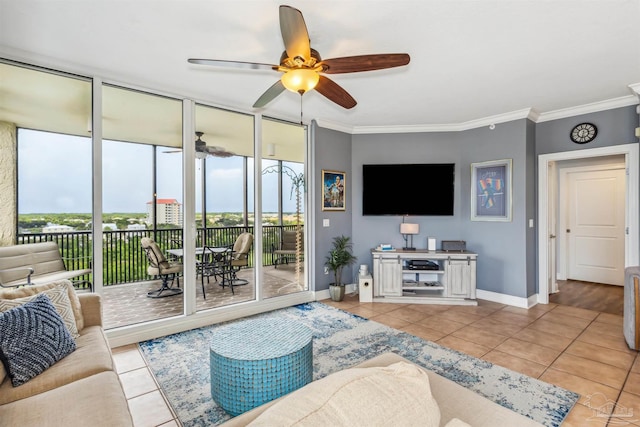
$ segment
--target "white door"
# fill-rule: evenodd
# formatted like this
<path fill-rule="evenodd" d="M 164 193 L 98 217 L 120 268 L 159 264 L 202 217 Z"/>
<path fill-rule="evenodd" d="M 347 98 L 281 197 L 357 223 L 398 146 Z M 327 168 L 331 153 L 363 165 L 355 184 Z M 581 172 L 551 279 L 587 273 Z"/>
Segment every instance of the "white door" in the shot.
<path fill-rule="evenodd" d="M 624 168 L 590 171 L 578 171 L 569 173 L 569 212 L 567 233 L 569 258 L 568 271 L 568 279 L 618 285 L 623 286 L 625 257 L 624 251 L 625 227 L 625 173 Z"/>

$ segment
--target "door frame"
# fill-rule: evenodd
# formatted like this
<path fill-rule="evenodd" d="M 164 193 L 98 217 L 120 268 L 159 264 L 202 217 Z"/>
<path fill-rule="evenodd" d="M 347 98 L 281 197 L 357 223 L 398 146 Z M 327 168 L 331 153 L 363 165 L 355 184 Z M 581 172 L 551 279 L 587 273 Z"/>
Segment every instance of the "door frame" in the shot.
<path fill-rule="evenodd" d="M 550 196 L 548 191 L 550 162 L 616 155 L 625 155 L 626 180 L 625 203 L 625 223 L 626 227 L 625 242 L 625 266 L 638 265 L 640 251 L 639 206 L 639 145 L 635 143 L 621 145 L 539 155 L 538 160 L 538 290 L 537 298 L 538 303 L 549 304 L 549 292 L 547 280 L 550 266 L 548 256 L 549 236 L 552 231 L 549 227 L 548 206 Z"/>

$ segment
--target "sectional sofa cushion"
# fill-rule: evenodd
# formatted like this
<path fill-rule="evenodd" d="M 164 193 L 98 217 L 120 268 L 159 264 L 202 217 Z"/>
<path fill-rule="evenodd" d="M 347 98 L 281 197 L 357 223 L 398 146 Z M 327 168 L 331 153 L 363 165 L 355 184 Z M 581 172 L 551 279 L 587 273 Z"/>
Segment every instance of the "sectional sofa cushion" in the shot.
<path fill-rule="evenodd" d="M 347 369 L 311 383 L 285 397 L 256 418 L 249 426 L 287 426 L 370 425 L 414 425 L 418 419 L 420 425 L 426 427 L 438 427 L 440 423 L 440 412 L 437 404 L 431 393 L 428 376 L 425 371 L 413 364 L 402 361 L 385 367 L 361 368 Z"/>
<path fill-rule="evenodd" d="M 10 381 L 4 381 L 0 386 L 0 405 L 41 393 L 101 372 L 114 370 L 114 365 L 107 339 L 102 329 L 98 326 L 93 326 L 82 329 L 80 337 L 76 341 L 76 350 L 36 377 L 19 387 L 13 387 Z"/>
<path fill-rule="evenodd" d="M 39 294 L 32 300 L 0 314 L 0 358 L 5 366 L 13 386 L 18 387 L 40 374 L 76 349 L 75 342 L 51 301 L 45 294 Z"/>
<path fill-rule="evenodd" d="M 100 373 L 30 397 L 6 404 L 0 406 L 0 425 L 7 426 L 67 427 L 129 427 L 133 425 L 125 396 L 116 373 L 110 371 Z"/>

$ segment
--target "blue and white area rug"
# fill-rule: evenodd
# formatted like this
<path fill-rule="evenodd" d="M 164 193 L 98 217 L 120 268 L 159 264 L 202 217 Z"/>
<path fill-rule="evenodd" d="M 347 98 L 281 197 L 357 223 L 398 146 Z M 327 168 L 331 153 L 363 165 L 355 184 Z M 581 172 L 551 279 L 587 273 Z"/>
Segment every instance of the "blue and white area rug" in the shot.
<path fill-rule="evenodd" d="M 315 302 L 296 306 L 258 315 L 253 317 L 282 318 L 302 323 L 313 331 L 314 380 L 349 367 L 386 352 L 394 352 L 474 391 L 503 406 L 513 410 L 549 427 L 559 425 L 579 398 L 578 394 L 538 380 L 403 332 L 323 304 Z M 212 400 L 210 393 L 209 343 L 218 325 L 213 325 L 140 343 L 140 347 L 160 385 L 184 426 L 208 426 L 220 424 L 231 417 Z"/>

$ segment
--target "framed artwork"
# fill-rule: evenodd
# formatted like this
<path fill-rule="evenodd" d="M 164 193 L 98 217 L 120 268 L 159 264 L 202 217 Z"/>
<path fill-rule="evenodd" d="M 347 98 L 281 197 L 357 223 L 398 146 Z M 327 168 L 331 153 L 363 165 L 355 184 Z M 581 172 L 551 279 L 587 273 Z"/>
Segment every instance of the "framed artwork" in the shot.
<path fill-rule="evenodd" d="M 344 172 L 326 170 L 322 170 L 322 211 L 345 211 L 346 205 L 346 173 Z"/>
<path fill-rule="evenodd" d="M 499 221 L 510 222 L 512 217 L 512 159 L 499 160 L 476 163 L 471 163 L 471 221 Z"/>

